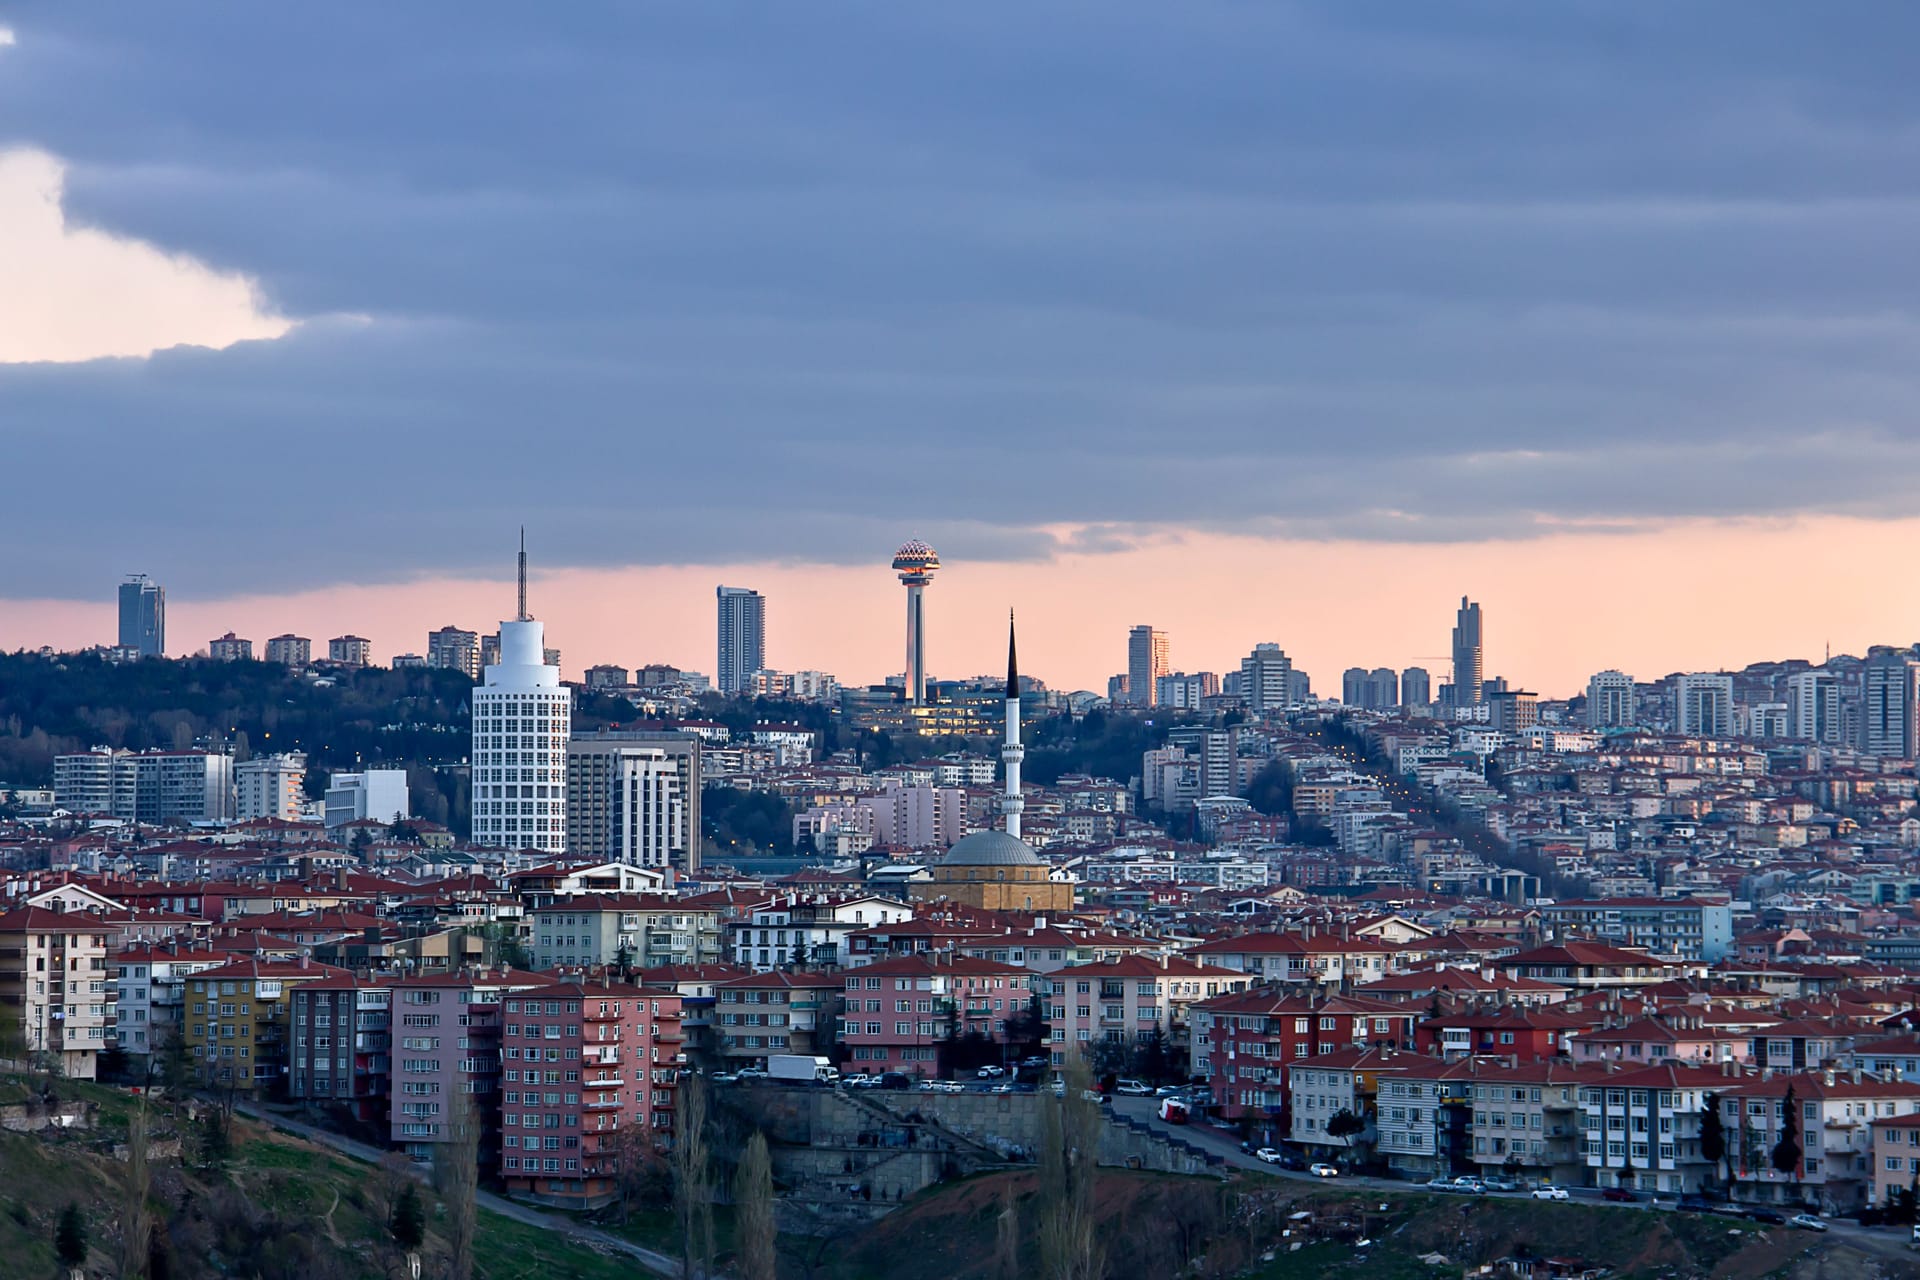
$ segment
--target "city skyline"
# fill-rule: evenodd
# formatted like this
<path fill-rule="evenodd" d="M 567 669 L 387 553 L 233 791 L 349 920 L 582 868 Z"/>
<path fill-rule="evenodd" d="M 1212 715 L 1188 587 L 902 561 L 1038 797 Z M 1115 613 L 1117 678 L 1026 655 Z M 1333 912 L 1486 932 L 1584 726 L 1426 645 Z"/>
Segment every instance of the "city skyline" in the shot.
<path fill-rule="evenodd" d="M 1740 669 L 1748 663 L 1848 653 L 1864 658 L 1871 644 L 1910 644 L 1904 605 L 1872 590 L 1896 566 L 1898 546 L 1825 569 L 1834 583 L 1824 619 L 1782 615 L 1765 603 L 1778 585 L 1766 553 L 1806 542 L 1804 533 L 1786 527 L 1717 535 L 1742 542 L 1757 554 L 1743 569 L 1702 584 L 1681 576 L 1647 578 L 1642 595 L 1648 617 L 1753 619 L 1752 626 L 1692 630 L 1596 612 L 1569 628 L 1567 606 L 1524 584 L 1552 569 L 1609 590 L 1641 572 L 1620 541 L 1591 565 L 1567 565 L 1561 547 L 1531 543 L 1476 572 L 1467 592 L 1494 614 L 1497 628 L 1485 671 L 1550 699 L 1574 696 L 1596 672 L 1620 668 L 1645 681 L 1676 673 Z M 1144 565 L 1091 555 L 1068 565 L 1082 577 L 1120 569 L 1164 583 L 1151 610 L 1189 671 L 1234 672 L 1255 642 L 1276 641 L 1322 696 L 1338 696 L 1341 672 L 1354 665 L 1431 668 L 1436 698 L 1446 664 L 1415 659 L 1443 652 L 1462 591 L 1440 585 L 1458 561 L 1458 547 L 1416 548 L 1387 575 L 1360 582 L 1338 546 L 1321 546 L 1319 562 L 1301 562 L 1293 581 L 1304 598 L 1279 609 L 1215 591 L 1212 578 L 1183 570 L 1248 554 L 1251 540 L 1190 540 L 1148 548 Z M 1124 639 L 1140 614 L 1134 594 L 1061 595 L 1052 565 L 950 564 L 942 572 L 941 624 L 927 661 L 939 678 L 991 674 L 997 665 L 994 617 L 1011 604 L 1028 618 L 1029 673 L 1053 687 L 1099 691 L 1124 662 Z M 614 571 L 544 570 L 538 574 L 550 636 L 565 653 L 569 680 L 597 662 L 661 661 L 714 676 L 713 572 L 706 566 Z M 321 640 L 347 631 L 370 639 L 379 666 L 401 652 L 423 652 L 426 634 L 452 621 L 470 628 L 499 612 L 505 576 L 315 591 L 289 596 L 206 601 L 169 597 L 169 621 L 176 636 L 212 637 L 230 630 L 257 643 L 286 632 Z M 727 578 L 754 581 L 784 601 L 780 670 L 827 670 L 851 685 L 900 675 L 897 580 L 880 558 L 863 568 L 761 563 L 723 567 Z M 0 648 L 85 648 L 114 639 L 114 601 L 41 603 L 37 610 L 0 612 Z M 629 599 L 649 600 L 643 642 Z M 1504 576 L 1510 584 L 1495 592 L 1480 585 Z"/>

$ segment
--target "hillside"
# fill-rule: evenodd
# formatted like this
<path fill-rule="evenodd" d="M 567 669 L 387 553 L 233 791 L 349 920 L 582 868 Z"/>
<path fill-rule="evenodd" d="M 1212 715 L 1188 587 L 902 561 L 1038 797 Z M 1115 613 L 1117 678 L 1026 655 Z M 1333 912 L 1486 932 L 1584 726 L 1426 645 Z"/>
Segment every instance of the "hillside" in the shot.
<path fill-rule="evenodd" d="M 150 1114 L 155 1148 L 149 1204 L 155 1227 L 156 1276 L 184 1280 L 243 1275 L 264 1280 L 389 1280 L 403 1263 L 384 1228 L 400 1174 L 344 1159 L 330 1151 L 234 1118 L 230 1156 L 221 1170 L 205 1171 L 157 1154 L 183 1134 L 193 1155 L 193 1130 L 162 1108 Z M 8 1277 L 53 1277 L 57 1270 L 52 1240 L 56 1218 L 69 1201 L 81 1206 L 91 1243 L 88 1276 L 114 1276 L 126 1165 L 113 1151 L 124 1139 L 136 1101 L 116 1091 L 76 1082 L 57 1081 L 57 1097 L 93 1106 L 92 1127 L 48 1136 L 0 1131 L 0 1186 L 6 1194 L 0 1218 L 0 1273 Z M 631 1259 L 481 1210 L 474 1271 L 478 1280 L 627 1280 L 645 1274 Z M 424 1191 L 430 1234 L 423 1252 L 423 1276 L 443 1274 L 445 1244 L 436 1227 L 439 1214 L 430 1191 Z M 20 1077 L 0 1076 L 0 1102 L 17 1102 L 39 1086 Z"/>
<path fill-rule="evenodd" d="M 1107 1280 L 1190 1275 L 1205 1277 L 1253 1276 L 1261 1280 L 1452 1280 L 1469 1267 L 1515 1256 L 1566 1258 L 1611 1268 L 1613 1280 L 1736 1280 L 1765 1276 L 1859 1280 L 1920 1274 L 1905 1258 L 1877 1259 L 1836 1240 L 1778 1228 L 1770 1230 L 1725 1219 L 1588 1205 L 1457 1198 L 1391 1191 L 1368 1196 L 1254 1176 L 1224 1186 L 1207 1180 L 1113 1171 L 1103 1175 L 1099 1192 L 1100 1234 L 1108 1259 Z M 991 1175 L 942 1186 L 812 1262 L 796 1253 L 787 1276 L 809 1280 L 1001 1280 L 995 1256 L 998 1221 L 1009 1194 L 1022 1213 L 1022 1256 L 1034 1258 L 1031 1173 Z"/>

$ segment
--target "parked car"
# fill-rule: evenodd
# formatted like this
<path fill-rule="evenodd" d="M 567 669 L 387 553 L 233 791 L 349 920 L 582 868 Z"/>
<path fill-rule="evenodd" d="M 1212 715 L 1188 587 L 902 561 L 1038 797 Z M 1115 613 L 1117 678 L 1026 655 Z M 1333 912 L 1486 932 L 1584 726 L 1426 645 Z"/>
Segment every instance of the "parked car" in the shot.
<path fill-rule="evenodd" d="M 767 1072 L 763 1069 L 749 1067 L 738 1070 L 735 1074 L 737 1080 L 760 1079 L 767 1079 Z"/>
<path fill-rule="evenodd" d="M 878 1087 L 885 1090 L 906 1090 L 912 1088 L 912 1078 L 905 1073 L 896 1071 L 888 1071 L 881 1074 L 878 1081 Z"/>
<path fill-rule="evenodd" d="M 732 1084 L 736 1082 L 738 1078 L 737 1074 L 722 1072 L 717 1073 L 710 1077 L 710 1081 L 715 1084 Z"/>
<path fill-rule="evenodd" d="M 1335 1178 L 1339 1176 L 1339 1171 L 1337 1167 L 1331 1164 L 1317 1162 L 1309 1166 L 1308 1172 L 1319 1178 Z"/>
<path fill-rule="evenodd" d="M 1566 1188 L 1551 1184 L 1544 1184 L 1533 1189 L 1531 1196 L 1537 1200 L 1546 1200 L 1565 1201 L 1570 1199 L 1570 1195 Z"/>
<path fill-rule="evenodd" d="M 841 1077 L 840 1082 L 842 1086 L 849 1088 L 863 1088 L 872 1087 L 876 1082 L 873 1076 L 866 1073 L 852 1073 Z"/>
<path fill-rule="evenodd" d="M 1701 1213 L 1712 1212 L 1715 1206 L 1712 1202 L 1701 1196 L 1695 1195 L 1682 1195 L 1675 1207 L 1678 1212 Z"/>
<path fill-rule="evenodd" d="M 1306 1171 L 1307 1163 L 1302 1157 L 1283 1152 L 1280 1164 L 1281 1168 L 1292 1171 Z"/>
<path fill-rule="evenodd" d="M 1629 1189 L 1620 1187 L 1608 1187 L 1602 1193 L 1602 1199 L 1609 1202 L 1626 1203 L 1633 1203 L 1638 1201 L 1639 1197 L 1635 1192 Z"/>
<path fill-rule="evenodd" d="M 1154 1091 L 1151 1086 L 1142 1081 L 1135 1079 L 1120 1079 L 1115 1086 L 1115 1092 L 1127 1096 L 1152 1096 Z"/>
<path fill-rule="evenodd" d="M 1427 1181 L 1425 1185 L 1428 1189 L 1439 1192 L 1450 1192 L 1455 1191 L 1454 1180 L 1444 1175 L 1439 1175 Z"/>
<path fill-rule="evenodd" d="M 1468 1194 L 1485 1194 L 1487 1190 L 1487 1185 L 1482 1179 L 1472 1176 L 1461 1176 L 1454 1179 L 1452 1189 L 1457 1192 Z"/>
<path fill-rule="evenodd" d="M 1002 1067 L 991 1065 L 979 1067 L 976 1074 L 978 1079 L 985 1080 L 992 1080 L 1002 1078 L 1006 1073 Z"/>
<path fill-rule="evenodd" d="M 1818 1232 L 1826 1232 L 1829 1228 L 1827 1223 L 1816 1215 L 1803 1213 L 1792 1217 L 1788 1220 L 1788 1224 L 1796 1228 Z"/>
<path fill-rule="evenodd" d="M 1283 1158 L 1282 1153 L 1276 1149 L 1269 1147 L 1263 1147 L 1254 1152 L 1254 1157 L 1264 1163 L 1275 1165 L 1280 1164 Z"/>
<path fill-rule="evenodd" d="M 1188 1091 L 1185 1086 L 1169 1086 L 1160 1087 L 1154 1091 L 1154 1096 L 1163 1098 L 1167 1097 L 1182 1096 Z"/>
<path fill-rule="evenodd" d="M 1759 1223 L 1770 1225 L 1784 1225 L 1787 1221 L 1786 1216 L 1780 1212 L 1760 1207 L 1747 1209 L 1746 1214 L 1749 1220 Z"/>
<path fill-rule="evenodd" d="M 1486 1190 L 1490 1192 L 1516 1192 L 1520 1190 L 1520 1184 L 1513 1179 L 1503 1176 L 1489 1176 L 1482 1179 Z"/>

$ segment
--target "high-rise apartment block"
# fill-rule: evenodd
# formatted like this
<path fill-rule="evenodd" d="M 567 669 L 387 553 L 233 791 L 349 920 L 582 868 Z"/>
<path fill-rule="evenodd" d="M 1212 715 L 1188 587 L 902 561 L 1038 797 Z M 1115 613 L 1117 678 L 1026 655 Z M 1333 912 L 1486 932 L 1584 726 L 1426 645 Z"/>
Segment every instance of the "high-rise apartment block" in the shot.
<path fill-rule="evenodd" d="M 1635 686 L 1632 677 L 1620 671 L 1610 669 L 1593 674 L 1587 686 L 1586 721 L 1589 727 L 1597 729 L 1629 727 L 1636 723 L 1636 705 Z"/>
<path fill-rule="evenodd" d="M 719 692 L 730 696 L 743 693 L 750 675 L 765 668 L 765 597 L 755 590 L 722 585 L 716 588 L 717 626 L 717 659 L 716 682 Z"/>
<path fill-rule="evenodd" d="M 1156 681 L 1169 672 L 1169 647 L 1167 634 L 1145 623 L 1131 628 L 1128 640 L 1128 686 L 1132 703 L 1137 706 L 1155 706 L 1158 691 Z"/>
<path fill-rule="evenodd" d="M 1217 674 L 1209 672 L 1195 673 L 1174 673 L 1160 677 L 1156 683 L 1156 705 L 1173 709 L 1198 709 L 1203 699 L 1220 693 L 1220 681 Z"/>
<path fill-rule="evenodd" d="M 257 757 L 235 764 L 234 770 L 237 792 L 237 817 L 242 821 L 265 818 L 292 821 L 299 820 L 305 804 L 306 756 L 296 752 Z"/>
<path fill-rule="evenodd" d="M 1452 635 L 1452 653 L 1454 706 L 1478 706 L 1483 700 L 1484 664 L 1482 607 L 1463 596 Z"/>
<path fill-rule="evenodd" d="M 1834 673 L 1823 670 L 1810 670 L 1790 675 L 1787 680 L 1788 735 L 1794 738 L 1830 745 L 1839 745 L 1845 741 L 1846 735 L 1839 682 Z"/>
<path fill-rule="evenodd" d="M 310 638 L 287 634 L 269 638 L 266 646 L 265 661 L 303 669 L 311 663 L 312 646 Z"/>
<path fill-rule="evenodd" d="M 326 828 L 331 829 L 351 822 L 371 820 L 389 824 L 407 819 L 410 815 L 407 779 L 404 769 L 386 769 L 332 774 L 324 798 L 324 820 Z"/>
<path fill-rule="evenodd" d="M 1489 710 L 1489 722 L 1493 728 L 1501 732 L 1518 733 L 1534 727 L 1538 722 L 1537 694 L 1527 691 L 1502 688 L 1486 694 L 1484 700 Z"/>
<path fill-rule="evenodd" d="M 1409 708 L 1420 709 L 1428 707 L 1432 701 L 1431 674 L 1424 668 L 1416 666 L 1407 668 L 1400 674 L 1401 704 Z"/>
<path fill-rule="evenodd" d="M 118 643 L 121 648 L 136 651 L 140 657 L 161 657 L 165 651 L 165 591 L 161 586 L 148 580 L 145 574 L 129 575 L 118 589 Z"/>
<path fill-rule="evenodd" d="M 208 657 L 216 661 L 251 661 L 253 656 L 251 640 L 237 637 L 233 632 L 229 631 L 222 636 L 210 641 L 208 645 Z"/>
<path fill-rule="evenodd" d="M 345 635 L 328 641 L 329 661 L 346 666 L 365 667 L 371 663 L 371 645 L 367 639 L 353 635 Z"/>
<path fill-rule="evenodd" d="M 1916 727 L 1920 722 L 1920 664 L 1909 651 L 1875 645 L 1862 669 L 1861 749 L 1867 755 L 1910 760 L 1920 756 L 1920 742 L 1916 742 Z"/>
<path fill-rule="evenodd" d="M 1733 737 L 1734 720 L 1732 676 L 1719 674 L 1691 673 L 1677 676 L 1674 684 L 1675 730 L 1678 734 L 1717 738 Z"/>
<path fill-rule="evenodd" d="M 74 813 L 101 814 L 132 822 L 157 823 L 175 819 L 192 823 L 218 823 L 232 821 L 235 813 L 233 762 L 229 755 L 198 750 L 135 752 L 98 747 L 87 752 L 56 756 L 54 763 L 55 805 Z"/>
<path fill-rule="evenodd" d="M 1398 674 L 1389 668 L 1368 669 L 1356 666 L 1343 672 L 1343 703 L 1351 707 L 1373 710 L 1390 710 L 1398 706 L 1400 701 L 1400 684 Z"/>
<path fill-rule="evenodd" d="M 1242 660 L 1240 671 L 1240 693 L 1250 713 L 1256 716 L 1282 713 L 1295 703 L 1292 693 L 1292 662 L 1278 644 L 1270 642 L 1257 643 L 1248 657 Z"/>
<path fill-rule="evenodd" d="M 692 734 L 605 731 L 572 739 L 566 746 L 565 849 L 576 857 L 661 869 L 677 866 L 690 871 L 698 868 L 700 821 L 700 740 Z"/>
<path fill-rule="evenodd" d="M 462 671 L 471 679 L 478 680 L 481 668 L 481 655 L 477 633 L 452 626 L 447 626 L 429 633 L 426 660 L 429 667 Z"/>

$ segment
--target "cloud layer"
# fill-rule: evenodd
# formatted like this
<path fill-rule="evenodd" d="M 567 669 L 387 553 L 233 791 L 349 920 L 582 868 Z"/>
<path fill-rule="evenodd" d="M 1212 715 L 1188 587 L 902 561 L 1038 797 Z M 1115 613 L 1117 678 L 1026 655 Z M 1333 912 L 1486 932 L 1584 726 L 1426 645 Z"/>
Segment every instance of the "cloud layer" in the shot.
<path fill-rule="evenodd" d="M 93 6 L 39 10 L 0 57 L 0 146 L 34 147 L 65 164 L 67 219 L 257 280 L 248 315 L 303 320 L 279 340 L 124 361 L 0 366 L 0 433 L 15 464 L 85 481 L 101 519 L 77 521 L 65 486 L 30 486 L 0 514 L 0 534 L 39 553 L 0 559 L 0 595 L 97 596 L 117 572 L 144 567 L 180 591 L 256 591 L 491 567 L 524 519 L 550 562 L 585 566 L 762 560 L 870 562 L 916 531 L 952 558 L 1025 560 L 1201 532 L 1446 543 L 1784 512 L 1891 517 L 1918 511 L 1920 111 L 1906 63 L 1920 13 L 1891 0 L 1832 13 L 1745 4 L 1020 6 L 568 6 L 553 12 L 433 4 L 325 9 Z M 248 533 L 227 555 L 206 552 L 214 529 Z M 0 297 L 0 333 L 21 331 L 14 299 Z"/>

